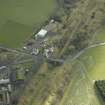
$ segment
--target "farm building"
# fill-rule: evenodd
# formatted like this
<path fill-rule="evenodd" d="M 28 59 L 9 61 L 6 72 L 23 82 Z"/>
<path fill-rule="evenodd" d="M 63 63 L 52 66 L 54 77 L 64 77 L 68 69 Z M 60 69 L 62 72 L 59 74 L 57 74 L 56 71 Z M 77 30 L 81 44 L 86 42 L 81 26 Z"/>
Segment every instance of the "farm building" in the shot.
<path fill-rule="evenodd" d="M 41 37 L 41 38 L 45 37 L 48 31 L 44 29 L 42 29 L 35 35 L 36 39 L 37 37 Z"/>

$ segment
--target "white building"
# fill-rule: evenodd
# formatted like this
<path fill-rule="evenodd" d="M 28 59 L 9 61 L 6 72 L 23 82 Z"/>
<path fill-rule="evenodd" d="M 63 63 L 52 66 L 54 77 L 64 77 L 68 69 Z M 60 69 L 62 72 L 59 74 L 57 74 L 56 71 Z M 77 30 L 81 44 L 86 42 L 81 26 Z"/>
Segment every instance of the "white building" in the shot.
<path fill-rule="evenodd" d="M 29 49 L 25 46 L 22 48 L 25 50 Z"/>
<path fill-rule="evenodd" d="M 43 38 L 44 37 L 45 37 L 48 31 L 44 29 L 42 29 L 35 35 L 36 39 L 38 36 Z"/>
<path fill-rule="evenodd" d="M 0 69 L 1 71 L 1 69 L 5 69 L 7 67 L 5 66 L 1 66 Z"/>
<path fill-rule="evenodd" d="M 54 47 L 49 48 L 44 50 L 44 54 L 48 59 L 54 51 Z"/>
<path fill-rule="evenodd" d="M 33 55 L 38 55 L 39 53 L 39 49 L 35 48 L 34 47 L 31 53 Z"/>
<path fill-rule="evenodd" d="M 5 84 L 9 84 L 10 82 L 10 80 L 8 79 L 1 79 L 0 81 L 0 85 Z"/>

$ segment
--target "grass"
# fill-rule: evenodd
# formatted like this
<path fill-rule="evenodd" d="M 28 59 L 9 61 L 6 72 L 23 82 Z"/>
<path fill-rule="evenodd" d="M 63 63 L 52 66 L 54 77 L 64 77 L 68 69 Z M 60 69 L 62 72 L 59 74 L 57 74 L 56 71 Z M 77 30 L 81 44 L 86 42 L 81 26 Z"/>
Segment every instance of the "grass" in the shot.
<path fill-rule="evenodd" d="M 53 10 L 55 5 L 55 1 L 53 0 L 7 0 L 0 0 L 0 44 L 2 44 L 9 47 L 19 47 L 23 41 L 28 37 L 26 36 L 30 36 L 32 32 L 33 28 L 35 28 L 35 26 L 39 25 L 45 21 Z M 13 42 L 14 40 L 14 44 Z"/>
<path fill-rule="evenodd" d="M 40 69 L 39 72 L 35 77 L 35 74 L 32 78 L 32 79 L 26 89 L 24 94 L 21 99 L 20 104 L 21 105 L 21 104 L 28 105 L 40 105 L 44 100 L 43 101 L 44 97 L 46 99 L 47 96 L 46 95 L 50 94 L 48 93 L 49 89 L 50 88 L 51 88 L 49 85 L 51 81 L 52 78 L 50 78 L 54 75 L 51 73 L 50 74 L 45 70 L 49 70 L 47 69 L 47 65 L 45 64 L 43 64 Z M 44 74 L 45 74 L 45 76 L 41 75 L 38 74 Z"/>
<path fill-rule="evenodd" d="M 68 86 L 65 90 L 66 90 L 63 95 L 61 102 L 59 102 L 59 105 L 102 105 L 101 101 L 99 100 L 97 95 L 96 94 L 94 89 L 94 85 L 93 80 L 96 79 L 104 79 L 105 75 L 104 67 L 105 56 L 104 52 L 105 50 L 105 46 L 101 47 L 94 48 L 90 50 L 84 54 L 77 60 L 76 60 L 72 63 L 72 67 L 71 68 L 71 64 L 66 62 L 65 67 L 66 69 L 62 70 L 63 68 L 64 67 L 60 67 L 60 71 L 57 67 L 56 70 L 50 71 L 48 70 L 47 65 L 44 64 L 39 71 L 41 71 L 38 73 L 42 75 L 38 75 L 37 73 L 36 76 L 35 75 L 30 83 L 29 87 L 25 90 L 25 94 L 22 96 L 20 104 L 29 105 L 49 105 L 52 101 L 54 102 L 55 97 L 56 99 L 55 95 L 50 95 L 51 93 L 51 91 L 55 91 L 58 86 L 62 85 L 60 84 L 62 79 L 64 80 L 64 75 L 63 77 L 64 72 L 62 71 L 67 71 L 68 68 L 71 73 L 70 77 L 69 75 L 70 82 Z M 44 74 L 43 76 L 42 74 Z M 57 84 L 59 85 L 56 85 Z"/>
<path fill-rule="evenodd" d="M 67 76 L 69 80 L 70 79 L 69 76 L 70 76 L 71 66 L 70 64 L 63 65 L 62 67 L 57 67 L 52 70 L 50 70 L 47 63 L 44 63 L 40 68 L 37 73 L 37 74 L 34 75 L 30 81 L 29 85 L 26 88 L 24 92 L 24 93 L 21 98 L 20 103 L 19 105 L 50 105 L 52 103 L 57 103 L 55 104 L 59 103 L 60 99 L 60 96 L 59 89 L 61 93 L 67 88 L 65 88 L 67 85 Z M 69 69 L 68 67 L 69 65 Z M 62 92 L 61 91 L 62 89 Z"/>
<path fill-rule="evenodd" d="M 74 64 L 73 69 L 71 74 L 71 80 L 62 99 L 60 105 L 101 105 L 100 102 L 97 97 L 94 91 L 93 85 L 89 78 L 88 78 L 86 70 L 84 66 L 79 60 L 75 60 L 73 66 Z"/>
<path fill-rule="evenodd" d="M 105 50 L 105 46 L 101 47 L 99 47 L 91 50 L 86 54 L 93 57 L 94 63 L 93 67 L 89 70 L 89 74 L 91 78 L 92 77 L 94 80 L 105 79 L 105 52 L 104 54 Z"/>
<path fill-rule="evenodd" d="M 60 104 L 61 105 L 103 105 L 102 102 L 103 104 L 102 100 L 99 99 L 97 94 L 96 93 L 94 89 L 94 84 L 93 80 L 100 80 L 105 79 L 105 46 L 101 46 L 99 47 L 93 48 L 89 50 L 80 57 L 79 59 L 74 61 L 74 66 L 73 70 L 75 70 L 74 73 L 72 73 L 71 81 L 68 87 Z M 101 41 L 105 41 L 105 31 L 101 31 L 103 32 L 98 33 L 97 38 L 97 40 Z"/>
<path fill-rule="evenodd" d="M 2 28 L 0 32 L 0 44 L 7 47 L 12 47 L 12 48 L 16 47 L 21 46 L 22 43 L 20 43 L 24 41 L 22 40 L 24 40 L 28 37 L 29 37 L 30 32 L 31 34 L 32 28 L 31 30 L 32 27 L 27 26 L 23 24 L 17 23 L 13 21 L 7 21 L 2 27 Z"/>
<path fill-rule="evenodd" d="M 88 75 L 94 80 L 100 80 L 105 79 L 105 46 L 98 46 L 100 47 L 93 48 L 91 49 L 82 56 L 82 60 L 84 63 L 88 71 Z M 105 42 L 105 31 L 103 31 L 98 35 L 97 40 L 98 40 L 102 42 Z M 89 58 L 90 56 L 91 60 L 90 62 Z"/>
<path fill-rule="evenodd" d="M 102 105 L 101 101 L 98 98 L 94 90 L 94 85 L 93 80 L 96 79 L 104 79 L 105 72 L 104 69 L 105 65 L 104 67 L 105 56 L 104 52 L 105 46 L 101 47 L 94 48 L 90 50 L 84 54 L 77 60 L 76 60 L 72 63 L 72 67 L 71 68 L 71 64 L 66 62 L 65 67 L 67 69 L 62 70 L 63 68 L 63 67 L 57 68 L 55 69 L 57 70 L 51 70 L 53 71 L 48 70 L 47 65 L 44 64 L 41 68 L 40 72 L 38 73 L 41 75 L 36 74 L 36 77 L 35 75 L 30 83 L 29 87 L 26 88 L 25 93 L 22 97 L 21 100 L 20 105 L 22 104 L 27 105 L 47 105 L 52 104 L 49 102 L 53 102 L 58 100 L 57 99 L 55 100 L 55 95 L 50 95 L 51 93 L 51 91 L 55 91 L 61 84 L 60 85 L 62 78 L 64 81 L 64 71 L 70 71 L 70 77 L 69 75 L 70 82 L 67 88 L 65 85 L 66 88 L 62 99 L 60 103 L 59 101 L 59 105 Z M 104 65 L 102 66 L 98 66 L 102 64 Z M 101 72 L 102 70 L 102 74 Z M 66 82 L 65 80 L 64 82 Z M 45 75 L 42 75 L 43 74 Z M 59 85 L 56 85 L 57 84 Z"/>
<path fill-rule="evenodd" d="M 105 42 L 105 27 L 103 27 L 99 32 L 97 36 L 96 35 L 96 40 L 103 42 Z"/>

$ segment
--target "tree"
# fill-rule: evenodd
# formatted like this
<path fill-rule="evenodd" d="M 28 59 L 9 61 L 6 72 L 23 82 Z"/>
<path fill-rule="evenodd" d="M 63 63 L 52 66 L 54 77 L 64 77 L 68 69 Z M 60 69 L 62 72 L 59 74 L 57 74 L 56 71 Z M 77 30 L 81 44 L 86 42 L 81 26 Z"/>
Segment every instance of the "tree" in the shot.
<path fill-rule="evenodd" d="M 96 81 L 95 84 L 95 85 L 97 88 L 104 101 L 105 101 L 105 80 L 98 80 L 100 81 Z"/>

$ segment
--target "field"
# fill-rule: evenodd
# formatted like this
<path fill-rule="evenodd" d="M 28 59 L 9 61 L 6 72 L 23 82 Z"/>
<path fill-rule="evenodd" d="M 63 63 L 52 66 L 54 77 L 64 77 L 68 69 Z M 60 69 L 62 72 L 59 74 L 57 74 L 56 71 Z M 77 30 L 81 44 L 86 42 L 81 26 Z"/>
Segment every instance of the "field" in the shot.
<path fill-rule="evenodd" d="M 61 105 L 104 105 L 103 101 L 99 99 L 99 97 L 96 93 L 94 87 L 94 80 L 100 80 L 105 79 L 105 46 L 101 46 L 94 48 L 90 49 L 83 54 L 80 58 L 73 62 L 74 68 L 72 69 L 76 71 L 72 71 L 72 76 L 71 81 L 60 104 Z M 105 31 L 103 31 L 99 33 L 98 34 L 96 38 L 97 41 L 104 42 L 105 40 Z"/>
<path fill-rule="evenodd" d="M 89 77 L 87 74 L 87 72 L 85 66 L 78 60 L 76 60 L 75 63 L 76 66 L 72 69 L 74 70 L 75 68 L 75 71 L 73 71 L 71 81 L 67 89 L 61 102 L 60 105 L 102 105 L 95 92 L 93 86 L 93 82 Z"/>
<path fill-rule="evenodd" d="M 88 75 L 94 80 L 100 80 L 105 79 L 105 46 L 98 46 L 100 47 L 93 48 L 91 49 L 82 56 L 82 60 L 85 64 L 88 71 Z M 97 35 L 96 39 L 101 42 L 105 42 L 105 31 L 101 31 L 103 32 L 99 33 L 99 35 Z"/>
<path fill-rule="evenodd" d="M 55 6 L 55 4 L 54 0 L 7 0 L 0 0 L 0 45 L 3 45 L 9 47 L 20 47 L 20 46 L 24 40 L 31 36 L 31 34 L 34 28 L 38 26 L 45 21 L 53 10 Z"/>
<path fill-rule="evenodd" d="M 105 79 L 105 46 L 100 46 L 93 48 L 89 49 L 77 59 L 73 62 L 73 65 L 74 67 L 72 71 L 71 82 L 70 82 L 68 87 L 64 95 L 60 104 L 58 105 L 105 105 L 101 99 L 99 98 L 99 94 L 96 94 L 95 87 L 94 89 L 94 84 L 95 80 L 100 80 Z M 95 31 L 96 39 L 93 38 L 93 41 L 96 42 L 105 42 L 105 30 L 104 26 L 100 24 L 100 28 L 103 30 L 100 30 L 99 28 L 96 30 Z M 90 29 L 93 29 L 91 28 L 99 25 L 99 24 L 96 24 L 92 25 L 92 21 L 88 20 L 88 22 L 87 24 L 91 26 Z M 96 12 L 97 16 L 96 17 L 96 22 L 99 17 L 100 22 L 101 20 L 101 15 Z M 89 12 L 91 11 L 87 12 L 85 13 L 91 13 Z M 90 32 L 88 33 L 92 35 L 94 35 L 90 33 Z M 91 43 L 90 39 L 89 42 Z M 79 44 L 78 41 L 77 43 Z M 96 31 L 98 30 L 98 32 Z M 92 5 L 92 2 L 91 3 Z M 98 5 L 97 6 L 98 8 Z"/>
<path fill-rule="evenodd" d="M 93 49 L 88 52 L 86 56 L 90 56 L 93 61 L 93 66 L 88 70 L 89 72 L 89 76 L 94 80 L 100 80 L 105 79 L 105 46 L 101 46 L 103 47 L 98 47 Z"/>
<path fill-rule="evenodd" d="M 94 80 L 105 79 L 105 63 L 105 56 L 104 52 L 105 50 L 105 46 L 101 46 L 94 48 L 90 49 L 83 54 L 77 59 L 72 62 L 68 62 L 72 60 L 68 58 L 67 62 L 65 61 L 64 65 L 59 67 L 55 67 L 52 69 L 47 63 L 43 64 L 35 75 L 34 74 L 29 84 L 26 88 L 21 98 L 19 105 L 66 105 L 102 105 L 102 101 L 97 97 L 99 97 L 96 93 L 94 87 Z M 76 13 L 72 13 L 75 15 L 71 15 L 73 19 L 75 17 L 73 25 L 78 27 L 73 29 L 74 30 L 72 34 L 72 36 L 76 34 L 78 32 L 85 31 L 84 29 L 78 30 L 80 23 L 84 23 L 86 19 L 87 21 L 85 29 L 86 28 L 88 23 L 89 27 L 87 28 L 92 29 L 96 32 L 96 30 L 99 25 L 99 23 L 94 24 L 94 20 L 95 22 L 99 22 L 101 20 L 101 16 L 97 16 L 96 20 L 93 19 L 93 20 L 90 19 L 90 15 L 92 15 L 95 10 L 96 12 L 97 8 L 95 6 L 93 9 L 94 0 L 92 4 L 91 0 L 88 5 L 90 6 L 87 9 L 87 1 L 85 6 L 79 5 L 79 7 L 82 7 L 79 11 L 82 11 L 82 12 L 79 13 L 82 14 L 83 11 L 82 10 L 83 8 L 85 9 L 86 7 L 86 12 L 89 13 L 89 14 L 83 16 L 83 15 L 77 18 L 78 12 L 78 9 Z M 15 23 L 20 23 L 18 19 L 18 21 L 14 21 L 14 19 L 10 20 L 10 18 L 7 23 L 0 22 L 4 25 L 4 28 L 0 28 L 3 30 L 7 29 L 8 30 L 8 27 L 11 26 L 15 29 L 14 30 L 18 28 L 19 30 L 23 29 L 18 27 L 20 27 L 20 24 L 16 27 L 13 27 Z M 27 33 L 31 30 L 33 26 L 30 21 L 30 24 L 24 20 L 21 23 L 24 28 L 24 25 L 27 26 Z M 97 40 L 101 41 L 105 41 L 104 38 L 105 35 L 103 31 L 100 34 L 99 32 L 97 36 Z M 2 31 L 0 32 L 3 33 L 8 33 L 8 31 Z M 78 26 L 77 23 L 75 20 L 78 20 L 79 18 Z M 90 33 L 91 30 L 88 33 L 92 35 L 94 33 Z M 65 48 L 64 46 L 64 50 L 67 49 L 68 45 Z M 69 23 L 68 26 L 70 26 Z M 12 30 L 11 34 L 13 32 Z M 23 40 L 25 38 L 24 36 Z M 90 9 L 93 8 L 92 10 Z M 19 42 L 14 42 L 17 43 Z M 93 28 L 94 26 L 94 30 Z"/>

